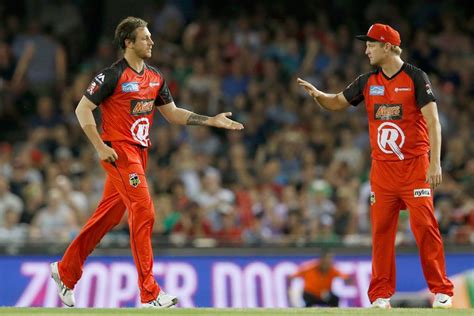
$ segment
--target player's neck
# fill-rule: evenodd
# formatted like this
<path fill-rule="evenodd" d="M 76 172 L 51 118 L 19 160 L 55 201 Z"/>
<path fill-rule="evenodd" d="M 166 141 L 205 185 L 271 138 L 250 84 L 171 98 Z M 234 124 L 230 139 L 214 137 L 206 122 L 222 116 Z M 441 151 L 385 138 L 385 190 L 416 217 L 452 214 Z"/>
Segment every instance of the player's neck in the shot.
<path fill-rule="evenodd" d="M 400 57 L 401 56 L 395 56 L 388 58 L 387 61 L 380 66 L 384 74 L 389 78 L 396 74 L 401 68 L 404 62 L 403 61 Z"/>
<path fill-rule="evenodd" d="M 143 70 L 144 64 L 144 63 L 143 59 L 137 56 L 132 52 L 125 51 L 124 57 L 126 60 L 129 66 L 138 73 L 139 73 Z"/>

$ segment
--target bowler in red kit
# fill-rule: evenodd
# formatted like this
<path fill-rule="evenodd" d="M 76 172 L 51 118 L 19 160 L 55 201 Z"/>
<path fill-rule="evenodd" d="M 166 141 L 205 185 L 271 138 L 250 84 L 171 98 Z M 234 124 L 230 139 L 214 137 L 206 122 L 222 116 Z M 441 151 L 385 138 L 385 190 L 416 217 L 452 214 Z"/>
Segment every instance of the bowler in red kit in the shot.
<path fill-rule="evenodd" d="M 57 286 L 59 295 L 64 305 L 72 307 L 75 303 L 73 289 L 81 276 L 84 262 L 105 234 L 118 224 L 127 209 L 130 232 L 130 244 L 138 275 L 138 282 L 142 307 L 151 308 L 159 308 L 170 307 L 177 304 L 178 298 L 163 291 L 153 277 L 153 258 L 151 237 L 155 214 L 145 174 L 150 143 L 149 136 L 156 107 L 170 123 L 186 125 L 203 125 L 234 130 L 243 130 L 243 125 L 228 118 L 232 113 L 221 113 L 213 117 L 199 115 L 176 106 L 161 72 L 143 61 L 150 58 L 154 43 L 145 21 L 134 17 L 128 17 L 119 23 L 115 32 L 115 39 L 124 53 L 124 57 L 95 76 L 91 82 L 76 109 L 77 118 L 86 135 L 97 151 L 103 167 L 107 173 L 103 197 L 94 213 L 68 248 L 60 261 L 51 264 L 51 274 Z M 102 112 L 102 135 L 98 133 L 92 111 L 98 106 Z"/>
<path fill-rule="evenodd" d="M 446 275 L 445 260 L 442 240 L 434 213 L 433 190 L 443 181 L 440 162 L 441 133 L 435 96 L 426 73 L 401 59 L 400 34 L 390 26 L 382 24 L 373 24 L 366 35 L 361 35 L 356 37 L 366 42 L 366 54 L 375 70 L 360 76 L 343 91 L 337 94 L 324 93 L 302 79 L 298 79 L 298 83 L 323 107 L 329 110 L 341 110 L 364 101 L 369 123 L 369 133 L 372 152 L 372 164 L 370 176 L 371 188 L 372 274 L 368 295 L 373 308 L 390 308 L 390 297 L 394 294 L 396 286 L 395 251 L 395 239 L 400 208 L 408 207 L 411 227 L 419 249 L 423 272 L 429 288 L 434 295 L 433 308 L 447 308 L 452 307 L 453 285 Z"/>

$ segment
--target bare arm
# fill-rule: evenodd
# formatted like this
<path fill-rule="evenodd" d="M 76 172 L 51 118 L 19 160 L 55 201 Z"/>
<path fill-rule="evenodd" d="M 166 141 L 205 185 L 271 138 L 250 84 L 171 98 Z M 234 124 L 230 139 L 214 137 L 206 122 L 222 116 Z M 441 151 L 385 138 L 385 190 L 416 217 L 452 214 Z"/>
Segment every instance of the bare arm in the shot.
<path fill-rule="evenodd" d="M 27 43 L 16 67 L 12 78 L 12 82 L 14 86 L 18 86 L 24 77 L 26 73 L 32 57 L 33 57 L 36 48 L 34 44 L 32 43 Z"/>
<path fill-rule="evenodd" d="M 313 85 L 306 81 L 298 78 L 298 82 L 308 93 L 308 94 L 324 108 L 331 111 L 337 111 L 345 109 L 349 107 L 350 103 L 347 101 L 342 92 L 335 94 L 331 94 L 325 93 L 315 88 Z"/>
<path fill-rule="evenodd" d="M 441 128 L 438 115 L 437 106 L 435 102 L 429 102 L 428 104 L 421 108 L 421 111 L 426 122 L 427 122 L 430 144 L 430 163 L 428 171 L 426 177 L 426 182 L 429 182 L 433 189 L 437 187 L 442 181 L 442 173 L 440 161 L 441 147 Z"/>
<path fill-rule="evenodd" d="M 55 58 L 56 68 L 56 75 L 57 81 L 60 85 L 61 87 L 65 84 L 66 76 L 67 65 L 66 58 L 66 54 L 65 49 L 61 46 L 60 45 L 57 49 Z"/>
<path fill-rule="evenodd" d="M 229 112 L 221 113 L 213 117 L 206 116 L 204 115 L 200 115 L 182 108 L 176 107 L 175 103 L 173 102 L 158 107 L 158 108 L 167 121 L 171 123 L 183 125 L 199 125 L 210 126 L 234 130 L 239 130 L 243 129 L 243 125 L 240 123 L 232 120 L 227 117 L 233 115 Z"/>
<path fill-rule="evenodd" d="M 86 135 L 97 151 L 100 159 L 109 162 L 114 162 L 118 157 L 117 153 L 110 147 L 105 144 L 102 140 L 97 130 L 96 123 L 92 112 L 97 106 L 88 99 L 83 96 L 76 108 L 75 112 L 80 124 Z"/>

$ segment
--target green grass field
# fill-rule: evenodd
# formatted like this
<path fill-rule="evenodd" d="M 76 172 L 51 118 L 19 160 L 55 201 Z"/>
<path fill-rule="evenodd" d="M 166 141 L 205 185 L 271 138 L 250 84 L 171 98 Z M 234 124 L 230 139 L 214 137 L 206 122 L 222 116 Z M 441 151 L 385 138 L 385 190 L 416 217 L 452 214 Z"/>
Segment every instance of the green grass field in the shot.
<path fill-rule="evenodd" d="M 0 308 L 0 316 L 19 315 L 45 316 L 50 315 L 56 316 L 61 315 L 67 316 L 72 315 L 86 315 L 90 316 L 113 315 L 149 315 L 192 316 L 217 315 L 221 316 L 232 315 L 270 315 L 274 316 L 279 315 L 348 315 L 358 315 L 362 316 L 369 315 L 391 315 L 395 316 L 402 315 L 413 316 L 436 315 L 474 316 L 474 309 L 461 309 L 441 310 L 414 308 L 394 308 L 390 310 L 380 310 L 357 308 L 344 309 L 342 308 L 311 308 L 307 309 L 297 308 L 266 309 L 262 308 L 256 309 L 239 309 L 195 308 L 179 308 L 173 309 L 151 310 L 123 308 L 121 309 L 101 309 L 79 308 L 75 309 L 55 308 Z"/>

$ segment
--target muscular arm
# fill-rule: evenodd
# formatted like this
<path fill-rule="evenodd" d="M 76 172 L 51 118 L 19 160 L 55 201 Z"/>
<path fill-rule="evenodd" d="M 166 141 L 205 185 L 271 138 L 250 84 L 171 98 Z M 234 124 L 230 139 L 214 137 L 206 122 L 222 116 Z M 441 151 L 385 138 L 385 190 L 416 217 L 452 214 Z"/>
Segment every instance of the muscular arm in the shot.
<path fill-rule="evenodd" d="M 441 128 L 438 115 L 437 106 L 435 102 L 429 102 L 428 104 L 421 108 L 421 111 L 426 122 L 427 122 L 430 144 L 430 165 L 427 176 L 427 180 L 431 185 L 434 188 L 440 184 L 442 180 L 441 167 L 440 163 L 441 145 Z"/>
<path fill-rule="evenodd" d="M 319 95 L 312 97 L 324 108 L 331 111 L 338 111 L 343 110 L 349 107 L 350 103 L 346 100 L 342 92 L 337 94 L 330 94 L 319 91 Z"/>
<path fill-rule="evenodd" d="M 158 108 L 167 121 L 171 123 L 183 125 L 198 125 L 211 126 L 215 127 L 235 130 L 239 130 L 243 129 L 243 125 L 238 122 L 232 120 L 227 117 L 231 115 L 229 112 L 225 113 L 221 113 L 213 117 L 202 115 L 197 114 L 188 110 L 177 107 L 173 101 L 169 103 L 158 107 Z"/>
<path fill-rule="evenodd" d="M 298 82 L 308 93 L 308 94 L 324 108 L 331 111 L 337 111 L 345 109 L 349 107 L 350 103 L 347 101 L 342 92 L 335 94 L 324 93 L 316 88 L 308 82 L 299 78 L 298 77 Z"/>
<path fill-rule="evenodd" d="M 113 149 L 106 145 L 102 140 L 97 130 L 96 123 L 92 112 L 97 106 L 88 99 L 83 96 L 75 110 L 76 115 L 81 126 L 84 132 L 97 151 L 100 159 L 108 162 L 112 162 L 119 158 Z"/>
<path fill-rule="evenodd" d="M 185 109 L 177 107 L 174 102 L 172 102 L 165 105 L 158 107 L 158 108 L 167 121 L 174 124 L 185 125 L 209 125 L 205 122 L 207 122 L 209 118 L 208 116 L 200 115 L 194 113 Z"/>

